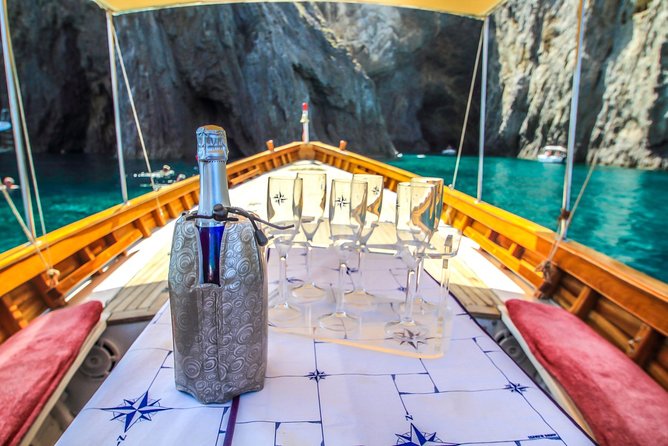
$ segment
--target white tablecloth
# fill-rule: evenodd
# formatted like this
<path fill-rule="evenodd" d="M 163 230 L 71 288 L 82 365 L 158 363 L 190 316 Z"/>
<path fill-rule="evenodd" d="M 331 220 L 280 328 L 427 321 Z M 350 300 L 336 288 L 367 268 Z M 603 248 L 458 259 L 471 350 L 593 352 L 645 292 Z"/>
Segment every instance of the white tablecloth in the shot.
<path fill-rule="evenodd" d="M 562 411 L 501 349 L 457 303 L 448 352 L 440 359 L 419 359 L 360 349 L 270 330 L 268 367 L 265 389 L 242 396 L 233 438 L 233 445 L 308 445 L 339 446 L 488 444 L 497 446 L 588 445 L 593 443 Z M 170 309 L 166 305 L 155 317 L 61 438 L 58 445 L 223 445 L 231 405 L 227 404 L 201 405 L 191 397 L 176 390 L 174 384 Z M 302 256 L 294 255 L 290 260 L 289 277 L 303 274 Z M 396 269 L 402 266 L 397 260 L 388 257 L 374 262 L 374 269 Z M 324 250 L 316 253 L 321 266 L 331 263 L 331 272 L 336 268 L 336 260 Z M 380 288 L 401 288 L 401 283 L 386 284 Z"/>

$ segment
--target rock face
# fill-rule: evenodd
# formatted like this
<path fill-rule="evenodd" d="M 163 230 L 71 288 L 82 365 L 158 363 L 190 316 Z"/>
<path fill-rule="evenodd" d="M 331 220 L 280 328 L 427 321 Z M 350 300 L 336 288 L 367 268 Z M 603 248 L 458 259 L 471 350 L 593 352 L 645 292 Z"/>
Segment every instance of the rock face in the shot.
<path fill-rule="evenodd" d="M 481 25 L 479 21 L 449 15 L 413 10 L 375 6 L 363 6 L 339 3 L 321 3 L 320 7 L 329 26 L 342 44 L 348 48 L 355 59 L 374 82 L 388 129 L 397 149 L 401 151 L 423 151 L 444 149 L 449 144 L 457 146 L 460 137 Z M 478 133 L 477 127 L 473 125 L 468 128 L 466 145 L 475 145 Z M 479 99 L 473 103 L 473 120 L 478 119 Z"/>
<path fill-rule="evenodd" d="M 265 140 L 273 139 L 277 145 L 300 139 L 301 102 L 311 103 L 311 139 L 337 144 L 340 139 L 347 139 L 349 148 L 380 156 L 394 156 L 395 150 L 386 128 L 373 83 L 321 23 L 319 12 L 309 5 L 268 3 L 176 9 L 117 17 L 115 22 L 145 141 L 152 159 L 194 155 L 194 130 L 203 123 L 220 123 L 227 128 L 233 157 L 247 155 L 264 149 Z M 36 5 L 13 3 L 10 12 L 17 63 L 27 101 L 28 125 L 35 151 L 59 152 L 79 151 L 113 153 L 115 144 L 104 14 L 94 5 L 76 0 L 53 2 L 38 0 Z M 124 147 L 128 156 L 140 157 L 141 151 L 125 88 L 120 85 Z M 119 82 L 123 82 L 119 66 Z"/>
<path fill-rule="evenodd" d="M 219 123 L 227 128 L 235 157 L 263 150 L 265 141 L 272 138 L 277 145 L 300 139 L 300 102 L 311 104 L 311 138 L 334 144 L 345 138 L 352 150 L 388 157 L 399 151 L 437 151 L 459 143 L 481 27 L 481 21 L 414 10 L 331 3 L 309 4 L 262 3 L 175 9 L 117 17 L 115 21 L 146 144 L 151 158 L 193 157 L 195 128 L 205 122 Z M 593 0 L 586 2 L 584 54 L 576 141 L 578 161 L 598 157 L 600 163 L 668 169 L 668 2 L 659 0 Z M 24 92 L 29 130 L 35 151 L 114 154 L 115 140 L 104 12 L 91 3 L 74 0 L 20 2 L 10 1 L 10 17 L 18 69 Z M 541 145 L 567 143 L 577 24 L 577 0 L 507 1 L 490 19 L 486 149 L 490 154 L 534 157 Z M 142 154 L 119 68 L 125 155 L 137 158 Z M 477 81 L 464 146 L 465 154 L 477 152 L 480 85 Z"/>
<path fill-rule="evenodd" d="M 586 2 L 582 74 L 576 140 L 576 160 L 591 160 L 595 155 L 602 164 L 668 169 L 668 2 L 657 0 L 629 1 L 621 0 L 595 0 Z M 548 144 L 567 145 L 572 76 L 575 60 L 578 0 L 529 2 L 511 0 L 493 16 L 490 32 L 495 36 L 490 47 L 491 56 L 489 109 L 499 111 L 488 115 L 488 147 L 500 153 L 515 153 L 518 149 L 520 157 L 534 157 L 541 146 Z"/>
<path fill-rule="evenodd" d="M 141 122 L 146 123 L 144 131 L 152 144 L 151 150 L 159 156 L 178 153 L 194 144 L 194 130 L 202 122 L 221 122 L 228 130 L 231 148 L 241 150 L 246 155 L 264 149 L 264 142 L 272 138 L 278 146 L 301 138 L 301 102 L 308 102 L 311 107 L 311 139 L 337 144 L 340 139 L 347 139 L 352 149 L 363 148 L 376 155 L 394 155 L 394 149 L 383 120 L 373 83 L 322 27 L 312 7 L 300 4 L 257 3 L 253 4 L 166 10 L 156 13 L 125 16 L 118 21 L 129 77 L 133 81 Z M 132 125 L 126 125 L 128 137 L 134 133 Z"/>

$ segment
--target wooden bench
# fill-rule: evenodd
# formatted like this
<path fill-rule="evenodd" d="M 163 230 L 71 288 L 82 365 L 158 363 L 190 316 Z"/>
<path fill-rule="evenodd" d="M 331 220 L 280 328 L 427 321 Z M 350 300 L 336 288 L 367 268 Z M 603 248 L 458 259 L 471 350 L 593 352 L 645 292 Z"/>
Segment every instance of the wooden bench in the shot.
<path fill-rule="evenodd" d="M 37 318 L 25 328 L 11 337 L 0 346 L 0 432 L 0 445 L 29 445 L 63 392 L 68 383 L 105 327 L 105 321 L 101 319 L 102 307 L 100 302 L 93 301 L 52 311 Z"/>
<path fill-rule="evenodd" d="M 523 347 L 553 394 L 573 417 L 589 428 L 600 445 L 651 445 L 668 444 L 668 393 L 629 358 L 574 315 L 555 305 L 514 299 L 507 301 L 502 317 L 507 326 Z"/>

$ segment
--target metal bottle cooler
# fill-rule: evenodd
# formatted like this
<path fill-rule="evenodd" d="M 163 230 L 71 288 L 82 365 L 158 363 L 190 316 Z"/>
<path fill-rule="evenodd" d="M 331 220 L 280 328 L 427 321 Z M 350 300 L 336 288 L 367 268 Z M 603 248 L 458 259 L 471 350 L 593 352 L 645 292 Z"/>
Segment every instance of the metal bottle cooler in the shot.
<path fill-rule="evenodd" d="M 220 271 L 220 286 L 208 283 L 200 284 L 201 253 L 199 235 L 195 222 L 184 215 L 177 220 L 174 233 L 168 277 L 174 344 L 174 367 L 176 388 L 190 394 L 202 403 L 223 403 L 245 392 L 263 389 L 267 362 L 267 287 L 266 264 L 262 250 L 254 236 L 254 231 L 250 220 L 240 217 L 238 221 L 226 223 L 221 244 Z"/>

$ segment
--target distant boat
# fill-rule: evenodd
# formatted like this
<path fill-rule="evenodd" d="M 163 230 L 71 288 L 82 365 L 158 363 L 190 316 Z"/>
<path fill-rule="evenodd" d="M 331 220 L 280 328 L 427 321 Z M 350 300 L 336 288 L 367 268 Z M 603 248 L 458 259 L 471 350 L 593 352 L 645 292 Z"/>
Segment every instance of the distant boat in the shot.
<path fill-rule="evenodd" d="M 453 156 L 457 154 L 457 152 L 454 148 L 450 147 L 446 148 L 441 151 L 441 155 L 449 156 Z"/>
<path fill-rule="evenodd" d="M 567 149 L 561 146 L 548 145 L 543 147 L 538 155 L 536 159 L 540 162 L 547 163 L 564 163 L 567 155 Z"/>
<path fill-rule="evenodd" d="M 162 169 L 160 170 L 149 172 L 142 172 L 133 174 L 133 178 L 139 178 L 141 182 L 140 187 L 154 187 L 156 190 L 162 187 L 182 180 L 186 178 L 185 174 L 180 174 L 176 175 L 175 171 L 168 165 L 163 165 Z"/>

